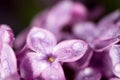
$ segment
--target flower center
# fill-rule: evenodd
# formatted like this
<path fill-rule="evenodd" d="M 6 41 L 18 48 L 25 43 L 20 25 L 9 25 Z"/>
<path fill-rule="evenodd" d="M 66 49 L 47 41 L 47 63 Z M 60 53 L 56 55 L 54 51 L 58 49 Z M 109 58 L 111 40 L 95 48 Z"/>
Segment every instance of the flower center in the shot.
<path fill-rule="evenodd" d="M 51 55 L 48 59 L 48 62 L 54 62 L 55 60 L 56 59 L 52 56 Z"/>

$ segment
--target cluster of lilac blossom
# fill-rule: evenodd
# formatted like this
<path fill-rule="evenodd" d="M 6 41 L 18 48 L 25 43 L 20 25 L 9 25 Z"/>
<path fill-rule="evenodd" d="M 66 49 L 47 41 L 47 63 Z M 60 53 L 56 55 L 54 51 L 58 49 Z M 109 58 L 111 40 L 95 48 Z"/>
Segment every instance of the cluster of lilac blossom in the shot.
<path fill-rule="evenodd" d="M 0 80 L 120 80 L 120 43 L 119 45 L 120 39 L 120 10 L 116 10 L 116 11 L 110 14 L 97 23 L 97 24 L 91 21 L 87 21 L 92 17 L 89 17 L 90 11 L 88 11 L 86 7 L 82 4 L 67 0 L 61 2 L 57 4 L 51 8 L 46 10 L 41 14 L 38 14 L 33 20 L 28 28 L 21 33 L 18 37 L 14 38 L 14 35 L 10 27 L 6 25 L 0 25 Z M 98 11 L 95 15 L 98 15 Z"/>

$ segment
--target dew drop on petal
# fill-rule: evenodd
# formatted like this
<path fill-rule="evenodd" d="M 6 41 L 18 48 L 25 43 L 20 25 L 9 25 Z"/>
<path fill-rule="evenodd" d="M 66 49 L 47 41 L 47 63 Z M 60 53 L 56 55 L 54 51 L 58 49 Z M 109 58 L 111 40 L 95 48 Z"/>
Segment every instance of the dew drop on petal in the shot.
<path fill-rule="evenodd" d="M 120 73 L 120 64 L 117 64 L 115 67 L 115 71 L 119 73 Z"/>
<path fill-rule="evenodd" d="M 82 43 L 77 43 L 77 41 L 74 45 L 73 43 L 72 49 L 75 51 L 81 52 L 83 48 L 84 47 Z"/>

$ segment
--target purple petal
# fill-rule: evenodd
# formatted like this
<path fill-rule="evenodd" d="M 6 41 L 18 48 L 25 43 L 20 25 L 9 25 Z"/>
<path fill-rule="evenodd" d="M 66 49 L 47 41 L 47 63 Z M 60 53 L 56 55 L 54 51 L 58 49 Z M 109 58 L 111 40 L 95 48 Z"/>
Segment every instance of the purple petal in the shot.
<path fill-rule="evenodd" d="M 14 35 L 10 27 L 6 25 L 2 24 L 1 26 L 0 24 L 0 37 L 2 41 L 2 42 L 12 45 L 12 44 L 14 40 Z"/>
<path fill-rule="evenodd" d="M 88 42 L 92 42 L 96 37 L 98 35 L 98 31 L 95 24 L 91 22 L 84 22 L 76 24 L 73 28 L 73 33 L 79 38 Z"/>
<path fill-rule="evenodd" d="M 86 6 L 85 7 L 82 3 L 78 3 L 77 2 L 73 3 L 73 5 L 71 11 L 71 19 L 70 19 L 72 23 L 75 23 L 79 21 L 83 21 L 86 20 L 87 14 L 88 12 Z"/>
<path fill-rule="evenodd" d="M 41 54 L 39 54 L 31 52 L 32 53 L 29 53 L 25 56 L 21 62 L 20 67 L 20 71 L 22 78 L 26 79 L 27 80 L 32 80 L 38 77 L 39 75 L 40 77 L 41 72 L 48 66 L 47 62 L 44 60 L 42 59 L 45 57 Z"/>
<path fill-rule="evenodd" d="M 54 50 L 53 54 L 56 55 L 58 60 L 64 62 L 75 61 L 81 58 L 82 56 L 83 58 L 83 56 L 87 50 L 88 48 L 88 46 L 84 41 L 80 40 L 66 40 L 68 41 L 64 41 L 58 44 L 54 49 Z"/>
<path fill-rule="evenodd" d="M 99 22 L 98 26 L 99 28 L 103 28 L 104 30 L 104 28 L 108 29 L 108 27 L 112 26 L 110 25 L 115 25 L 120 22 L 120 10 L 116 10 L 115 12 L 111 13 L 105 17 Z"/>
<path fill-rule="evenodd" d="M 60 30 L 64 25 L 69 23 L 69 22 L 73 20 L 78 20 L 76 18 L 80 17 L 78 18 L 80 19 L 84 17 L 85 17 L 86 13 L 86 7 L 84 5 L 72 2 L 73 1 L 61 1 L 61 2 L 55 5 L 50 11 L 47 18 L 46 19 L 46 26 L 44 26 L 48 28 L 46 29 L 53 30 Z"/>
<path fill-rule="evenodd" d="M 46 80 L 65 80 L 65 78 L 63 70 L 60 64 L 56 62 L 54 63 L 53 63 L 49 66 L 43 71 L 41 76 Z"/>
<path fill-rule="evenodd" d="M 120 77 L 120 45 L 113 45 L 110 50 L 109 54 L 112 61 L 113 69 L 113 73 L 118 77 Z"/>
<path fill-rule="evenodd" d="M 100 30 L 100 34 L 98 38 L 100 40 L 104 40 L 117 37 L 120 36 L 120 27 L 114 26 L 107 28 L 106 26 L 106 29 L 102 30 Z"/>
<path fill-rule="evenodd" d="M 46 53 L 50 53 L 55 45 L 56 45 L 57 42 L 56 39 L 52 33 L 44 29 L 39 28 L 37 27 L 33 27 L 29 33 L 27 37 L 27 43 L 28 47 L 34 51 L 39 52 Z"/>
<path fill-rule="evenodd" d="M 115 38 L 112 38 L 104 40 L 95 40 L 92 44 L 91 46 L 95 49 L 93 50 L 100 52 L 98 51 L 102 51 L 108 48 L 112 45 L 118 43 L 120 41 L 119 38 L 119 37 Z"/>
<path fill-rule="evenodd" d="M 102 40 L 113 38 L 114 38 L 120 35 L 120 11 L 118 10 L 114 12 L 104 18 L 99 22 L 98 27 L 98 28 L 100 32 L 100 34 L 98 38 Z"/>
<path fill-rule="evenodd" d="M 84 69 L 79 72 L 75 79 L 76 80 L 100 80 L 101 78 L 101 74 L 96 70 L 92 68 L 88 67 Z"/>
<path fill-rule="evenodd" d="M 61 25 L 62 23 L 62 25 L 67 22 L 68 22 L 71 16 L 69 15 L 71 11 L 73 3 L 70 1 L 62 1 L 62 2 L 56 5 L 51 9 L 47 18 L 46 22 L 48 26 L 46 27 L 53 27 L 57 25 Z M 57 27 L 58 28 L 61 26 Z M 64 17 L 63 18 L 63 16 L 64 16 Z M 57 20 L 58 19 L 60 20 Z"/>
<path fill-rule="evenodd" d="M 1 57 L 0 55 L 1 59 L 0 65 L 1 67 L 1 72 L 0 70 L 1 78 L 3 80 L 20 80 L 19 77 L 18 73 L 17 72 L 17 67 L 16 58 L 14 53 L 12 49 L 9 45 L 5 44 L 2 45 L 1 55 L 0 53 Z"/>
<path fill-rule="evenodd" d="M 89 51 L 88 49 L 84 56 L 75 62 L 70 62 L 68 63 L 70 67 L 71 67 L 76 71 L 77 71 L 84 68 L 88 66 L 93 55 L 93 51 L 90 49 Z"/>

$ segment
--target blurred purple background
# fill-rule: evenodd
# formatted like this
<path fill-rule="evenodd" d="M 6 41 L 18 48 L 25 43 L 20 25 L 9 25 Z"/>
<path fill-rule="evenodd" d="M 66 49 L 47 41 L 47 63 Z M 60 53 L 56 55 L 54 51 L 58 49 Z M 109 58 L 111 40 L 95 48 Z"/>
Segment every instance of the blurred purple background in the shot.
<path fill-rule="evenodd" d="M 16 34 L 17 34 L 26 27 L 30 24 L 30 22 L 35 15 L 39 12 L 44 10 L 44 9 L 48 8 L 58 2 L 62 0 L 1 0 L 0 3 L 0 24 L 6 24 L 10 25 L 13 29 L 15 33 Z M 95 6 L 99 5 L 103 5 L 101 6 L 105 7 L 103 14 L 101 16 L 105 15 L 105 14 L 115 10 L 119 8 L 120 8 L 120 0 L 112 0 L 114 1 L 106 0 L 98 0 L 100 1 L 96 0 L 72 0 L 78 2 L 82 2 L 88 9 L 92 10 Z M 99 18 L 99 16 L 96 20 L 95 18 L 95 21 L 100 19 Z"/>

